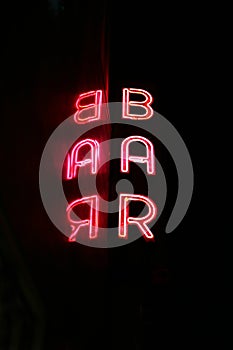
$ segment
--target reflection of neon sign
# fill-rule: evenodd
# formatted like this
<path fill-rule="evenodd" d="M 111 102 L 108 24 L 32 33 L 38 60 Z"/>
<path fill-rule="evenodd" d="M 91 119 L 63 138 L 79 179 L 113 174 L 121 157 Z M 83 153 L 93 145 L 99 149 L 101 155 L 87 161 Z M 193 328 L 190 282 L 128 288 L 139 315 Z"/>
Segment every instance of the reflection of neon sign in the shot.
<path fill-rule="evenodd" d="M 74 201 L 69 205 L 67 209 L 67 213 L 68 219 L 71 225 L 72 231 L 72 232 L 69 238 L 69 241 L 75 241 L 75 238 L 81 226 L 89 226 L 89 238 L 92 239 L 97 237 L 98 229 L 98 197 L 99 196 L 95 195 L 93 196 L 85 197 Z M 90 214 L 88 219 L 77 221 L 72 219 L 71 217 L 71 213 L 73 209 L 82 204 L 90 204 Z"/>
<path fill-rule="evenodd" d="M 155 204 L 150 199 L 146 197 L 141 195 L 127 194 L 120 194 L 119 217 L 119 231 L 118 235 L 122 238 L 128 238 L 128 224 L 136 224 L 139 228 L 143 235 L 147 239 L 153 239 L 153 234 L 147 225 L 150 222 L 156 218 L 157 214 L 157 208 Z M 148 214 L 146 216 L 137 218 L 133 217 L 129 217 L 129 211 L 128 202 L 130 201 L 140 201 L 144 203 L 148 206 L 149 210 Z"/>
<path fill-rule="evenodd" d="M 137 194 L 125 194 L 120 194 L 119 205 L 119 226 L 118 237 L 127 239 L 128 235 L 128 225 L 136 225 L 145 239 L 151 240 L 155 237 L 147 225 L 149 223 L 157 217 L 157 207 L 153 201 L 147 197 Z M 99 207 L 99 199 L 97 195 L 93 195 L 75 200 L 67 207 L 67 217 L 72 229 L 69 241 L 75 241 L 80 228 L 83 226 L 89 226 L 89 238 L 94 239 L 98 237 Z M 147 138 L 138 135 L 128 137 L 121 143 L 121 171 L 125 173 L 129 173 L 129 161 L 139 163 L 147 163 L 147 175 L 155 175 L 155 166 L 154 149 L 153 145 Z M 78 142 L 67 156 L 67 180 L 74 179 L 77 175 L 77 169 L 90 163 L 90 174 L 96 174 L 98 169 L 99 143 L 95 140 L 89 138 Z M 151 95 L 146 90 L 130 88 L 131 89 L 123 88 L 122 118 L 140 120 L 148 119 L 152 117 L 153 113 L 151 106 L 153 100 Z M 81 94 L 78 98 L 76 103 L 77 111 L 74 116 L 75 123 L 80 124 L 84 124 L 101 119 L 102 95 L 102 89 Z M 148 208 L 147 215 L 139 217 L 133 217 L 129 216 L 129 201 L 143 202 Z M 71 216 L 73 209 L 78 207 L 81 204 L 89 204 L 90 208 L 89 217 L 84 220 L 75 221 Z M 145 145 L 146 151 L 146 156 L 129 155 L 129 147 L 132 142 L 139 142 Z M 86 146 L 90 147 L 90 158 L 81 159 L 80 154 L 80 150 Z M 136 94 L 144 97 L 144 101 L 134 101 L 130 100 L 130 94 Z M 142 109 L 145 113 L 136 114 L 131 111 L 132 107 Z M 83 100 L 86 100 L 86 104 L 82 104 Z"/>
<path fill-rule="evenodd" d="M 97 171 L 97 165 L 99 153 L 99 143 L 95 140 L 90 139 L 86 139 L 77 143 L 73 148 L 71 152 L 71 154 L 68 154 L 67 161 L 67 179 L 71 179 L 76 177 L 77 173 L 77 168 L 85 166 L 87 164 L 91 164 L 91 173 L 96 175 Z M 91 158 L 90 158 L 83 160 L 79 160 L 79 153 L 80 149 L 88 145 L 90 147 L 91 151 Z"/>
<path fill-rule="evenodd" d="M 102 96 L 102 90 L 98 90 L 94 91 L 91 91 L 86 93 L 80 94 L 76 102 L 77 111 L 74 116 L 74 119 L 76 123 L 85 123 L 100 119 L 101 117 Z M 93 111 L 94 109 L 94 115 L 90 116 L 86 116 L 85 118 L 81 118 L 81 116 L 85 110 L 89 110 Z M 81 101 L 84 100 L 88 100 L 91 98 L 89 97 L 94 97 L 94 103 L 84 104 L 82 106 Z"/>

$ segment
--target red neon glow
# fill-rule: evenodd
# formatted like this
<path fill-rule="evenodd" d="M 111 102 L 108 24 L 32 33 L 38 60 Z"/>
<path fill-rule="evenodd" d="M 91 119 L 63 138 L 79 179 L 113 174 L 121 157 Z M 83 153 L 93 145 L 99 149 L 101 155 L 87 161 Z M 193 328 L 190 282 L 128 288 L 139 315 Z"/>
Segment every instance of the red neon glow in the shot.
<path fill-rule="evenodd" d="M 122 118 L 129 119 L 141 120 L 142 119 L 148 119 L 152 117 L 153 115 L 153 110 L 151 106 L 151 105 L 153 101 L 152 95 L 146 91 L 142 89 L 129 88 L 124 88 L 123 90 L 122 111 Z M 143 101 L 130 101 L 130 93 L 143 95 L 146 99 Z M 132 106 L 144 108 L 145 112 L 144 114 L 134 114 L 130 113 L 130 107 L 133 107 Z"/>
<path fill-rule="evenodd" d="M 90 91 L 86 93 L 80 94 L 76 102 L 76 105 L 77 111 L 74 115 L 74 121 L 79 124 L 82 123 L 84 124 L 91 121 L 100 119 L 101 117 L 102 96 L 102 90 L 93 90 L 95 91 Z M 93 115 L 87 117 L 81 118 L 82 112 L 85 110 L 91 110 L 89 109 L 93 109 Z M 85 104 L 81 104 L 81 101 L 91 97 L 94 97 L 94 103 Z"/>
<path fill-rule="evenodd" d="M 143 237 L 150 240 L 154 238 L 154 236 L 147 225 L 147 224 L 156 218 L 157 214 L 157 207 L 153 201 L 147 197 L 141 195 L 127 194 L 120 194 L 119 215 L 119 230 L 118 234 L 120 238 L 128 239 L 128 224 L 136 224 L 139 228 L 142 233 Z M 130 201 L 140 201 L 146 204 L 149 210 L 147 215 L 142 217 L 134 218 L 136 217 L 129 217 L 129 208 L 128 203 Z"/>
<path fill-rule="evenodd" d="M 153 145 L 147 138 L 140 136 L 130 136 L 123 141 L 121 145 L 121 172 L 129 173 L 129 161 L 131 161 L 139 163 L 147 163 L 147 174 L 154 175 L 155 173 L 155 166 L 154 149 Z M 139 142 L 143 143 L 146 147 L 147 153 L 146 157 L 140 156 L 130 156 L 129 153 L 129 146 L 131 142 Z"/>
<path fill-rule="evenodd" d="M 96 140 L 90 139 L 86 139 L 77 143 L 73 148 L 71 152 L 71 156 L 70 154 L 68 154 L 67 159 L 67 179 L 71 179 L 75 177 L 76 177 L 77 172 L 77 168 L 85 166 L 90 163 L 91 165 L 91 173 L 96 175 L 97 171 L 98 162 L 99 154 L 99 144 Z M 91 152 L 91 157 L 83 160 L 79 160 L 79 151 L 82 147 L 86 146 L 90 146 Z"/>
<path fill-rule="evenodd" d="M 89 225 L 89 238 L 92 239 L 96 238 L 98 234 L 98 214 L 99 200 L 96 194 L 92 196 L 86 197 L 73 201 L 67 208 L 67 215 L 68 219 L 71 224 L 72 232 L 69 238 L 69 242 L 75 241 L 77 235 L 80 228 L 80 227 Z M 90 212 L 89 219 L 77 221 L 71 219 L 71 213 L 74 208 L 81 204 L 87 204 L 85 203 L 90 203 Z"/>

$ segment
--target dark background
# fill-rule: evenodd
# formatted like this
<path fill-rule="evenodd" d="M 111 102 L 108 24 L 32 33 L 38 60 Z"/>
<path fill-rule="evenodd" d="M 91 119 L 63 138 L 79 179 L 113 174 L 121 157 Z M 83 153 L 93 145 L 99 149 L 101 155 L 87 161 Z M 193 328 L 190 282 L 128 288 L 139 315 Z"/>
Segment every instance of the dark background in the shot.
<path fill-rule="evenodd" d="M 49 1 L 7 2 L 2 5 L 1 72 L 1 151 L 1 220 L 0 265 L 1 276 L 0 299 L 0 349 L 96 349 L 162 349 L 176 346 L 187 349 L 193 347 L 208 346 L 219 339 L 222 350 L 225 337 L 224 313 L 229 307 L 226 298 L 224 259 L 223 224 L 219 230 L 215 219 L 218 213 L 214 199 L 212 144 L 208 142 L 211 132 L 208 127 L 214 122 L 211 110 L 213 85 L 216 80 L 216 70 L 212 68 L 216 24 L 212 19 L 212 8 L 205 9 L 202 4 L 182 4 L 163 2 L 125 2 L 53 0 Z M 121 101 L 122 87 L 136 87 L 149 91 L 154 97 L 153 108 L 169 120 L 179 132 L 188 147 L 194 165 L 195 185 L 192 202 L 183 221 L 173 233 L 165 236 L 162 224 L 157 231 L 155 243 L 148 243 L 142 238 L 125 247 L 110 249 L 96 249 L 69 243 L 66 237 L 57 231 L 47 216 L 40 198 L 38 183 L 39 162 L 45 143 L 55 128 L 75 111 L 75 101 L 79 93 L 99 88 L 108 89 L 110 102 Z M 160 160 L 167 173 L 171 188 L 178 185 L 172 163 L 161 147 Z M 110 171 L 114 173 L 113 164 Z"/>

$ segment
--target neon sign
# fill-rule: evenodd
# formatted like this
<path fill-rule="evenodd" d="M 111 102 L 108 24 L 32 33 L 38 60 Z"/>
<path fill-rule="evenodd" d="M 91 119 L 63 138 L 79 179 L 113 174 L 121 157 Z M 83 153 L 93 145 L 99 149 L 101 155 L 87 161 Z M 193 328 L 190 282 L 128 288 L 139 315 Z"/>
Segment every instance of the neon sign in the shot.
<path fill-rule="evenodd" d="M 147 197 L 141 195 L 127 194 L 120 194 L 119 217 L 119 234 L 118 234 L 120 238 L 128 238 L 128 225 L 133 224 L 137 225 L 141 232 L 144 238 L 149 240 L 154 238 L 153 234 L 147 225 L 150 222 L 156 218 L 157 214 L 157 207 L 153 201 Z M 144 203 L 148 206 L 149 210 L 147 215 L 142 217 L 137 217 L 137 218 L 129 216 L 129 208 L 128 203 L 130 201 L 140 201 Z"/>
<path fill-rule="evenodd" d="M 59 124 L 47 141 L 41 157 L 39 172 L 39 185 L 42 202 L 50 220 L 71 242 L 75 241 L 88 246 L 103 248 L 115 247 L 128 244 L 141 237 L 146 240 L 153 241 L 153 226 L 163 212 L 167 197 L 167 181 L 162 165 L 155 157 L 154 143 L 151 138 L 143 137 L 145 131 L 160 142 L 165 147 L 173 162 L 175 172 L 177 192 L 172 210 L 164 229 L 164 233 L 169 234 L 179 225 L 186 213 L 191 201 L 194 183 L 194 175 L 191 157 L 183 139 L 173 125 L 164 117 L 151 109 L 152 97 L 147 91 L 141 89 L 123 88 L 122 102 L 107 103 L 102 101 L 103 90 L 95 90 L 84 93 L 79 96 L 76 103 L 76 113 L 67 118 Z M 113 168 L 116 173 L 127 175 L 121 177 L 128 178 L 135 169 L 134 163 L 138 164 L 146 177 L 141 183 L 146 184 L 147 195 L 140 190 L 132 191 L 120 184 L 122 190 L 118 191 L 118 183 L 112 194 L 118 193 L 118 198 L 108 201 L 109 195 L 108 180 L 110 161 L 117 159 L 119 168 Z M 117 137 L 111 139 L 111 148 L 109 142 L 110 126 L 115 123 L 119 124 L 122 128 L 130 126 L 137 126 L 143 130 L 143 135 L 139 133 L 125 134 L 125 138 Z M 117 216 L 109 215 L 117 212 Z"/>
<path fill-rule="evenodd" d="M 158 210 L 156 204 L 149 198 L 140 194 L 121 193 L 119 200 L 119 209 L 118 238 L 123 239 L 128 239 L 128 225 L 136 225 L 142 236 L 147 240 L 153 240 L 154 236 L 147 224 L 151 222 L 156 218 Z M 97 194 L 77 199 L 68 205 L 67 210 L 67 217 L 72 230 L 69 241 L 75 241 L 76 237 L 83 226 L 89 226 L 89 239 L 95 239 L 98 237 L 99 207 L 99 199 Z M 130 172 L 129 162 L 146 163 L 146 170 L 148 175 L 156 175 L 155 166 L 154 147 L 151 141 L 146 138 L 139 135 L 134 135 L 128 137 L 122 141 L 121 148 L 121 164 L 120 171 L 126 174 Z M 77 142 L 67 156 L 66 179 L 70 180 L 77 177 L 77 169 L 89 165 L 90 174 L 97 174 L 100 149 L 99 144 L 96 140 L 88 138 L 81 141 Z M 143 120 L 151 118 L 153 114 L 153 110 L 151 106 L 153 99 L 151 95 L 146 90 L 131 88 L 124 88 L 122 99 L 122 118 L 126 119 Z M 80 124 L 90 123 L 90 122 L 101 119 L 102 103 L 102 90 L 97 90 L 84 93 L 79 96 L 76 102 L 77 111 L 74 116 L 75 123 Z M 129 216 L 129 206 L 131 201 L 144 203 L 148 207 L 148 212 L 145 216 L 135 217 Z M 72 212 L 81 204 L 89 204 L 90 208 L 89 215 L 87 219 L 77 221 L 72 218 Z M 145 146 L 146 152 L 146 156 L 132 155 L 129 154 L 130 143 L 137 142 L 141 143 Z M 87 145 L 90 149 L 90 158 L 81 159 L 80 154 L 80 150 Z M 129 99 L 131 94 L 136 94 L 144 97 L 144 101 L 133 101 Z M 138 114 L 131 112 L 131 107 L 136 107 L 145 112 Z M 86 103 L 91 100 L 92 98 L 92 103 Z"/>
<path fill-rule="evenodd" d="M 147 163 L 147 174 L 154 175 L 155 173 L 154 149 L 154 147 L 152 143 L 146 138 L 141 136 L 130 136 L 123 141 L 121 147 L 121 172 L 129 173 L 129 161 L 131 161 L 141 163 Z M 147 156 L 146 157 L 138 156 L 130 156 L 129 153 L 129 146 L 131 142 L 139 142 L 143 143 L 146 147 L 147 152 Z"/>

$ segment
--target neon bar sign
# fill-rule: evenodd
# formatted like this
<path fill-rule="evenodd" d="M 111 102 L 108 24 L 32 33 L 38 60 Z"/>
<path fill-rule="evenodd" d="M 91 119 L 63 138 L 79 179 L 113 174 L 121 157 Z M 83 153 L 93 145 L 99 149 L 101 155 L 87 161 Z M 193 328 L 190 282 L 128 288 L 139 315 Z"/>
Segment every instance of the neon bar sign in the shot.
<path fill-rule="evenodd" d="M 157 217 L 157 205 L 149 198 L 140 194 L 121 193 L 119 200 L 118 238 L 128 239 L 128 225 L 135 225 L 146 240 L 151 240 L 155 237 L 147 225 Z M 99 208 L 99 200 L 98 195 L 94 194 L 87 197 L 79 198 L 70 203 L 67 208 L 67 217 L 72 230 L 69 241 L 76 241 L 76 237 L 83 226 L 88 226 L 89 232 L 89 239 L 96 239 L 98 236 Z M 133 135 L 124 139 L 121 145 L 121 161 L 120 172 L 125 173 L 130 173 L 130 162 L 143 163 L 146 165 L 146 171 L 147 175 L 156 175 L 154 151 L 154 147 L 151 141 L 146 138 L 139 135 Z M 96 139 L 87 138 L 75 144 L 67 155 L 66 174 L 66 180 L 74 179 L 77 175 L 78 168 L 87 166 L 91 175 L 97 173 L 100 151 L 99 144 Z M 122 119 L 145 120 L 153 117 L 153 110 L 151 105 L 153 101 L 151 94 L 144 90 L 132 88 L 124 88 L 122 99 Z M 76 102 L 77 111 L 74 115 L 74 122 L 78 124 L 90 123 L 96 120 L 101 120 L 102 94 L 102 90 L 97 90 L 80 94 Z M 132 201 L 142 202 L 147 208 L 147 212 L 146 216 L 134 217 L 129 216 L 129 206 Z M 74 220 L 71 216 L 73 210 L 83 204 L 88 204 L 90 208 L 89 217 L 83 220 Z M 145 146 L 146 156 L 136 156 L 130 155 L 130 144 L 134 142 L 140 142 Z M 79 155 L 81 148 L 88 146 L 90 150 L 90 158 L 80 159 Z M 130 107 L 136 107 L 144 112 L 139 114 L 131 113 Z M 134 101 L 130 99 L 132 94 L 145 98 L 141 101 Z"/>

